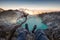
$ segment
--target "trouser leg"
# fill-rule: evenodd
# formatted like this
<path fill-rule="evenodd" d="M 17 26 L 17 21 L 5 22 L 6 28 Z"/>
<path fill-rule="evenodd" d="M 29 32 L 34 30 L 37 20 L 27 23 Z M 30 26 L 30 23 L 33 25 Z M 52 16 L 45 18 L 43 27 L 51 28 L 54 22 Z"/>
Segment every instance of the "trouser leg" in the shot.
<path fill-rule="evenodd" d="M 37 30 L 35 33 L 36 40 L 49 40 L 43 31 L 44 30 Z"/>

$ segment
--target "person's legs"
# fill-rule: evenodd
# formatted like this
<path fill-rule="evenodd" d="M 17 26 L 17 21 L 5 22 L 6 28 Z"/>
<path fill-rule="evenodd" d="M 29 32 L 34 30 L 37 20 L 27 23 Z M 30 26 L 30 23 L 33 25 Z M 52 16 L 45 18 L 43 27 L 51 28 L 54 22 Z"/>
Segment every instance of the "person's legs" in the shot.
<path fill-rule="evenodd" d="M 34 34 L 30 32 L 25 29 L 20 29 L 19 34 L 17 38 L 17 40 L 34 40 Z"/>
<path fill-rule="evenodd" d="M 45 34 L 42 30 L 37 30 L 35 33 L 36 40 L 49 40 Z"/>
<path fill-rule="evenodd" d="M 17 40 L 26 40 L 26 37 L 25 39 L 27 32 L 27 30 L 23 29 L 22 28 L 19 32 L 19 34 L 17 38 Z"/>
<path fill-rule="evenodd" d="M 42 30 L 38 30 L 34 33 L 35 35 L 35 40 L 49 40 L 45 34 Z M 24 29 L 22 29 L 22 31 L 21 29 L 17 38 L 17 40 L 26 40 L 26 36 L 28 31 Z"/>

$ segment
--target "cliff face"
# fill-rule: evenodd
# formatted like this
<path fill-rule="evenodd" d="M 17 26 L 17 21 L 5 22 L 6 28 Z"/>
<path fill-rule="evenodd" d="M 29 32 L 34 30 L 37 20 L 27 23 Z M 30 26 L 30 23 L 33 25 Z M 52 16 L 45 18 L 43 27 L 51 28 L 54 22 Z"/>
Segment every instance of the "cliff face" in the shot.
<path fill-rule="evenodd" d="M 49 28 L 45 30 L 46 34 L 49 38 L 51 40 L 60 40 L 60 33 L 59 35 L 60 31 L 60 12 L 52 12 L 48 13 L 40 14 L 39 17 L 41 17 L 43 21 L 43 23 L 45 23 L 48 27 Z"/>
<path fill-rule="evenodd" d="M 44 23 L 49 27 L 57 26 L 58 28 L 60 25 L 60 20 L 59 22 L 60 18 L 60 12 L 53 12 L 49 13 L 41 14 L 39 16 L 42 18 L 43 22 Z"/>
<path fill-rule="evenodd" d="M 4 11 L 4 9 L 0 8 L 0 12 Z"/>
<path fill-rule="evenodd" d="M 0 12 L 0 27 L 3 26 L 2 29 L 3 27 L 6 32 L 8 28 L 10 31 L 10 28 L 14 28 L 12 26 L 18 25 L 17 24 L 17 19 L 18 21 L 21 17 L 22 16 L 24 15 L 23 12 L 21 12 L 17 10 L 6 10 L 2 12 Z"/>

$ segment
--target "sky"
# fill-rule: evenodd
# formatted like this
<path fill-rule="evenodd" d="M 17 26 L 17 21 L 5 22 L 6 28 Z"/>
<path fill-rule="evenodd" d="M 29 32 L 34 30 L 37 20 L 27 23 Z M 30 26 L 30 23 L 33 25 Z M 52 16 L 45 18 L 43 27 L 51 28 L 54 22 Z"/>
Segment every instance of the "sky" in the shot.
<path fill-rule="evenodd" d="M 12 9 L 25 8 L 32 9 L 45 10 L 60 10 L 60 1 L 58 0 L 0 0 L 0 8 L 7 9 Z"/>

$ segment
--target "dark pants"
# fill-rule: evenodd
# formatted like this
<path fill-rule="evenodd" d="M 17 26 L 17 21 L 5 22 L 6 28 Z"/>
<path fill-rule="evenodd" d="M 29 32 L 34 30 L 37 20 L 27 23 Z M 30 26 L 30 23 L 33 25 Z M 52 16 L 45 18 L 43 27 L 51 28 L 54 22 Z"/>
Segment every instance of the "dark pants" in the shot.
<path fill-rule="evenodd" d="M 39 30 L 35 31 L 34 35 L 35 33 L 35 40 L 49 40 L 46 36 L 44 32 L 42 30 Z M 26 35 L 27 31 L 25 30 L 21 30 L 19 33 L 18 38 L 17 36 L 17 40 L 26 40 Z"/>

